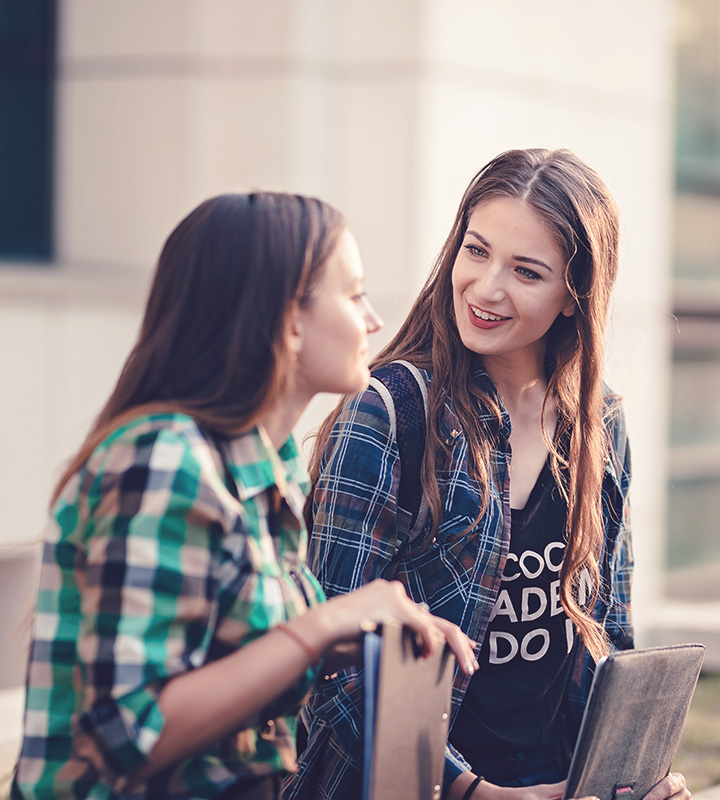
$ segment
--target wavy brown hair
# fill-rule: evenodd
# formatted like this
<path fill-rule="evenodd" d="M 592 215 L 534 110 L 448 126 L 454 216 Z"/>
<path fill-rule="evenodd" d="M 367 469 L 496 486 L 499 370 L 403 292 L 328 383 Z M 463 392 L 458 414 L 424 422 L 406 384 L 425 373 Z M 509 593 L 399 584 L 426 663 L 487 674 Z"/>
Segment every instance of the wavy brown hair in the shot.
<path fill-rule="evenodd" d="M 114 389 L 77 454 L 71 459 L 53 494 L 53 503 L 71 476 L 83 466 L 94 449 L 113 430 L 134 416 L 149 411 L 178 411 L 190 415 L 207 430 L 230 436 L 250 427 L 285 387 L 288 359 L 286 324 L 292 303 L 307 304 L 346 225 L 339 211 L 318 199 L 283 193 L 258 192 L 249 194 L 227 194 L 205 200 L 177 225 L 165 243 L 158 261 L 138 340 L 128 357 Z"/>
<path fill-rule="evenodd" d="M 615 202 L 598 174 L 569 150 L 528 149 L 507 151 L 496 157 L 475 175 L 464 194 L 451 231 L 424 286 L 398 333 L 373 361 L 373 368 L 401 358 L 430 370 L 428 428 L 421 475 L 423 490 L 430 508 L 432 527 L 427 542 L 433 538 L 441 521 L 441 501 L 435 469 L 448 452 L 439 431 L 439 415 L 446 398 L 450 396 L 466 437 L 470 469 L 482 492 L 482 515 L 487 505 L 491 476 L 490 451 L 500 442 L 501 408 L 495 395 L 486 393 L 470 378 L 482 359 L 463 345 L 456 325 L 453 307 L 452 270 L 473 211 L 481 203 L 496 196 L 522 199 L 548 224 L 565 259 L 565 282 L 577 306 L 573 317 L 558 316 L 547 335 L 546 361 L 548 384 L 545 402 L 554 401 L 557 413 L 557 428 L 552 438 L 544 431 L 551 454 L 551 468 L 568 504 L 567 545 L 560 577 L 562 605 L 595 659 L 607 653 L 607 640 L 602 626 L 593 619 L 590 612 L 600 590 L 599 562 L 605 538 L 600 494 L 607 448 L 603 423 L 603 338 L 611 290 L 617 274 L 619 223 Z M 321 455 L 343 402 L 320 428 L 311 460 L 311 477 L 317 481 Z M 582 575 L 588 569 L 596 593 L 583 608 L 577 597 Z M 477 409 L 480 402 L 495 417 L 495 424 L 482 425 Z"/>

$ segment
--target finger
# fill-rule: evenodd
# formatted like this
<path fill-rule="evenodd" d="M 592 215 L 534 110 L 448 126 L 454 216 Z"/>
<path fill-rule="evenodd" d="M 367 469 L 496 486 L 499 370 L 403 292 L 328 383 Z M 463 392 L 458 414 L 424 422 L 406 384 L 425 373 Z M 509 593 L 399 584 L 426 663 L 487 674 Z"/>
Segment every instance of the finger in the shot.
<path fill-rule="evenodd" d="M 432 615 L 422 606 L 416 604 L 407 596 L 405 588 L 399 581 L 393 581 L 390 585 L 398 597 L 400 605 L 404 613 L 399 616 L 399 620 L 413 629 L 420 637 L 422 645 L 422 656 L 427 657 L 434 652 L 436 641 L 441 641 L 445 638 L 434 624 Z"/>
<path fill-rule="evenodd" d="M 412 608 L 410 612 L 413 621 L 410 626 L 419 634 L 422 641 L 422 656 L 429 657 L 435 650 L 436 646 L 444 641 L 444 637 L 434 623 L 431 615 L 426 611 L 412 604 Z"/>
<path fill-rule="evenodd" d="M 545 800 L 561 800 L 564 793 L 566 781 L 564 780 L 560 782 L 540 785 L 536 787 L 539 790 L 543 790 L 541 796 L 545 798 Z"/>
<path fill-rule="evenodd" d="M 473 644 L 469 638 L 462 632 L 458 626 L 442 618 L 437 617 L 433 617 L 434 622 L 444 635 L 445 639 L 455 655 L 460 667 L 466 674 L 471 675 L 480 667 L 473 651 Z"/>
<path fill-rule="evenodd" d="M 645 800 L 669 800 L 669 798 L 676 798 L 676 800 L 689 800 L 690 796 L 690 792 L 687 788 L 685 777 L 680 773 L 670 773 L 645 795 Z"/>

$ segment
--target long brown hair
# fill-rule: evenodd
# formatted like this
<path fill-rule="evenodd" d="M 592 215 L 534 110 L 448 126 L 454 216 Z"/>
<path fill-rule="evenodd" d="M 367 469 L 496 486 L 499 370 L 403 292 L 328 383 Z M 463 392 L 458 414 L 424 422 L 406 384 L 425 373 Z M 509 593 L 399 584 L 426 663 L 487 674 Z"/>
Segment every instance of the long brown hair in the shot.
<path fill-rule="evenodd" d="M 490 452 L 498 443 L 502 412 L 496 396 L 487 393 L 470 379 L 482 358 L 464 347 L 454 320 L 451 274 L 473 210 L 483 201 L 498 196 L 522 199 L 548 223 L 566 260 L 565 282 L 578 307 L 572 317 L 559 316 L 549 331 L 546 358 L 548 385 L 545 402 L 555 401 L 558 423 L 552 442 L 547 435 L 553 473 L 568 502 L 567 545 L 560 577 L 562 604 L 595 659 L 608 652 L 604 629 L 589 614 L 600 588 L 599 562 L 604 540 L 601 492 L 607 446 L 603 426 L 603 336 L 611 290 L 616 277 L 619 223 L 615 202 L 598 174 L 569 150 L 510 150 L 496 157 L 475 175 L 465 192 L 450 233 L 425 284 L 398 333 L 373 361 L 373 368 L 400 358 L 431 370 L 428 425 L 421 480 L 432 518 L 431 541 L 441 521 L 441 501 L 435 469 L 448 449 L 440 435 L 439 414 L 449 394 L 466 436 L 470 469 L 482 489 L 482 516 L 488 501 L 488 484 L 491 479 Z M 311 461 L 311 477 L 317 481 L 321 454 L 342 406 L 342 402 L 320 429 Z M 577 599 L 583 569 L 588 569 L 596 593 L 584 609 Z M 480 426 L 478 402 L 494 415 L 497 424 Z M 569 448 L 559 444 L 570 440 Z"/>
<path fill-rule="evenodd" d="M 177 225 L 165 243 L 158 261 L 138 340 L 128 357 L 116 385 L 83 444 L 62 475 L 53 497 L 54 502 L 71 476 L 83 466 L 94 449 L 115 428 L 136 415 L 153 409 L 185 412 L 209 430 L 230 436 L 250 426 L 284 388 L 288 360 L 286 326 L 292 303 L 306 304 L 345 228 L 344 218 L 337 210 L 318 199 L 283 193 L 258 192 L 249 194 L 227 194 L 205 200 Z"/>

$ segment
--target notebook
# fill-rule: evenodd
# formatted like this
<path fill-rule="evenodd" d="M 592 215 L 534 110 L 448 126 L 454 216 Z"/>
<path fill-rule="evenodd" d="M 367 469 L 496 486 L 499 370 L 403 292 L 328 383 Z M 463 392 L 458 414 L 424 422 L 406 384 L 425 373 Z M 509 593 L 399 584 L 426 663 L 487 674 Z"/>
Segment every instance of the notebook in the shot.
<path fill-rule="evenodd" d="M 602 800 L 639 800 L 658 782 L 667 775 L 675 755 L 702 664 L 705 647 L 699 643 L 623 651 L 612 654 L 598 662 L 570 767 L 564 798 L 577 798 L 592 795 Z"/>
<path fill-rule="evenodd" d="M 396 623 L 385 622 L 378 632 L 366 633 L 364 641 L 365 701 L 364 734 L 363 800 L 440 800 L 451 700 L 451 692 L 455 660 L 448 646 L 440 647 L 427 659 L 418 656 L 419 649 L 414 633 Z"/>

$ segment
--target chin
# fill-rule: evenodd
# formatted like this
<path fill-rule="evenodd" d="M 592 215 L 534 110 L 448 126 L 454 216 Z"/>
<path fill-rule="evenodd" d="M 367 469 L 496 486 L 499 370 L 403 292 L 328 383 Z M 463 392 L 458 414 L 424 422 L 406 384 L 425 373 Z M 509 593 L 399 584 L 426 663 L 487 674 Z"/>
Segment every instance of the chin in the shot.
<path fill-rule="evenodd" d="M 370 379 L 370 369 L 366 367 L 358 372 L 352 383 L 352 387 L 345 390 L 347 394 L 356 393 L 362 391 L 368 387 Z M 348 385 L 352 382 L 348 380 Z"/>

